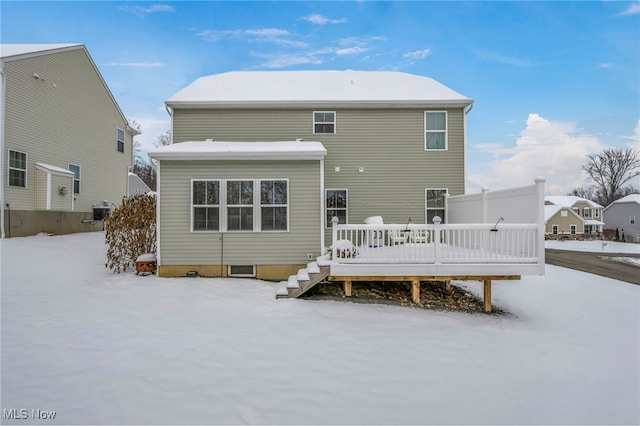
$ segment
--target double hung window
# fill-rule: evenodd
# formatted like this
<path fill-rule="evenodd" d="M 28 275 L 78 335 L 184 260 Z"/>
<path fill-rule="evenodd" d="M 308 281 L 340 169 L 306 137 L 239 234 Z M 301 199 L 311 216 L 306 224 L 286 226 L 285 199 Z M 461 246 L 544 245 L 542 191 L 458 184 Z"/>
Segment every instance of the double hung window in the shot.
<path fill-rule="evenodd" d="M 125 133 L 123 129 L 117 128 L 117 151 L 123 153 L 125 152 Z"/>
<path fill-rule="evenodd" d="M 425 112 L 425 150 L 447 150 L 447 111 L 435 111 L 433 112 Z"/>
<path fill-rule="evenodd" d="M 348 223 L 348 204 L 347 189 L 328 189 L 325 191 L 326 199 L 326 227 L 329 228 L 332 226 L 332 221 L 333 217 L 337 217 L 340 224 L 344 224 Z"/>
<path fill-rule="evenodd" d="M 8 166 L 8 186 L 27 188 L 27 154 L 19 151 L 9 150 Z"/>
<path fill-rule="evenodd" d="M 445 222 L 445 197 L 448 191 L 447 189 L 426 189 L 425 192 L 426 221 L 427 225 L 433 223 L 433 219 L 435 216 L 439 216 L 444 224 Z"/>
<path fill-rule="evenodd" d="M 313 115 L 314 134 L 336 134 L 336 113 L 331 111 L 315 111 Z"/>
<path fill-rule="evenodd" d="M 192 231 L 218 231 L 220 228 L 220 182 L 215 180 L 192 181 Z"/>
<path fill-rule="evenodd" d="M 80 192 L 80 166 L 72 164 L 68 164 L 68 170 L 74 173 L 73 190 L 74 194 L 79 194 Z"/>

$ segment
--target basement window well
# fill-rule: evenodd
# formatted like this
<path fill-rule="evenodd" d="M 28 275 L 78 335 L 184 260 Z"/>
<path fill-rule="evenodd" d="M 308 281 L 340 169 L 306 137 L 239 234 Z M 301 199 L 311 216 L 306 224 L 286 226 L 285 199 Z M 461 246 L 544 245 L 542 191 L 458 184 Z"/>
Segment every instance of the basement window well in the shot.
<path fill-rule="evenodd" d="M 256 277 L 255 265 L 228 265 L 228 277 Z"/>

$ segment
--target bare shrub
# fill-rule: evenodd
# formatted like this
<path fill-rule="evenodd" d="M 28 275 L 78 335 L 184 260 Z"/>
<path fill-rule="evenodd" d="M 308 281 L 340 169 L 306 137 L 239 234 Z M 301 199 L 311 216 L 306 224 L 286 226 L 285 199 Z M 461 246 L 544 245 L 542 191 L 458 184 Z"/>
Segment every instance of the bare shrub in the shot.
<path fill-rule="evenodd" d="M 130 267 L 135 267 L 135 262 L 139 255 L 150 253 L 156 254 L 156 199 L 154 195 L 141 194 L 123 200 L 122 205 L 113 210 L 105 221 L 106 229 L 106 242 L 108 246 L 106 267 L 118 273 L 125 271 Z"/>

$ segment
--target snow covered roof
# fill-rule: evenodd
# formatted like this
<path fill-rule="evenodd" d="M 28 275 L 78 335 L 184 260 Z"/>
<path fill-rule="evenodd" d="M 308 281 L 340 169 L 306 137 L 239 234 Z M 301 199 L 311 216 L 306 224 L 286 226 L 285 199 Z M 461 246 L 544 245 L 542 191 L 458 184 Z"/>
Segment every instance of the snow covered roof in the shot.
<path fill-rule="evenodd" d="M 68 50 L 74 48 L 82 48 L 83 44 L 0 44 L 0 58 L 7 60 L 20 59 L 13 57 L 32 56 L 45 53 L 53 53 L 50 51 L 59 50 Z"/>
<path fill-rule="evenodd" d="M 594 208 L 602 208 L 602 206 L 590 200 L 581 197 L 573 196 L 546 196 L 545 201 L 552 203 L 552 204 L 570 208 L 574 206 L 576 203 L 583 202 L 589 205 Z"/>
<path fill-rule="evenodd" d="M 41 170 L 47 173 L 50 173 L 59 175 L 63 175 L 72 177 L 75 176 L 73 172 L 63 168 L 43 163 L 37 162 L 35 164 L 36 168 Z"/>
<path fill-rule="evenodd" d="M 640 194 L 630 194 L 613 202 L 608 206 L 604 209 L 606 210 L 614 204 L 621 203 L 635 203 L 640 204 Z"/>
<path fill-rule="evenodd" d="M 280 105 L 328 105 L 380 107 L 418 105 L 422 106 L 430 105 L 462 107 L 473 104 L 473 100 L 458 93 L 431 78 L 402 72 L 382 71 L 348 71 L 237 71 L 201 77 L 166 101 L 167 106 L 190 106 L 227 107 L 231 105 L 257 106 Z"/>
<path fill-rule="evenodd" d="M 148 194 L 151 190 L 141 178 L 136 174 L 132 172 L 128 172 L 128 196 L 132 196 L 140 194 Z"/>
<path fill-rule="evenodd" d="M 559 211 L 564 210 L 568 212 L 570 214 L 577 217 L 581 220 L 583 219 L 575 213 L 571 208 L 571 207 L 556 205 L 545 205 L 544 207 L 545 221 L 546 222 L 556 215 Z"/>
<path fill-rule="evenodd" d="M 267 142 L 230 142 L 205 140 L 207 141 L 193 141 L 178 143 L 158 148 L 148 152 L 151 157 L 160 160 L 319 160 L 323 159 L 327 152 L 322 143 L 313 141 L 289 141 Z"/>

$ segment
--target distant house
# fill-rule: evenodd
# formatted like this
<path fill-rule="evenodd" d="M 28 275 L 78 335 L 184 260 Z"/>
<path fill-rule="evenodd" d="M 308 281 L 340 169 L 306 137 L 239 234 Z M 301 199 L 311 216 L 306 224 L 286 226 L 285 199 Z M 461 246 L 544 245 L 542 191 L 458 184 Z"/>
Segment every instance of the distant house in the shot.
<path fill-rule="evenodd" d="M 368 216 L 382 216 L 386 223 L 431 223 L 434 216 L 445 218 L 445 196 L 464 194 L 465 171 L 466 116 L 474 101 L 430 78 L 398 72 L 366 71 L 274 71 L 268 72 L 231 72 L 199 78 L 165 102 L 172 119 L 172 145 L 156 149 L 149 154 L 159 162 L 158 182 L 159 276 L 182 275 L 191 270 L 204 275 L 248 275 L 266 279 L 285 278 L 324 252 L 330 244 L 332 218 L 336 216 L 341 224 L 361 224 Z"/>
<path fill-rule="evenodd" d="M 603 209 L 601 205 L 587 199 L 575 196 L 545 196 L 545 211 L 546 233 L 548 237 L 553 238 L 567 237 L 574 238 L 579 238 L 589 236 L 601 236 L 603 229 L 604 222 L 602 221 L 603 213 Z"/>
<path fill-rule="evenodd" d="M 128 195 L 131 197 L 137 195 L 143 194 L 147 194 L 151 192 L 151 190 L 149 187 L 139 176 L 132 172 L 128 172 Z"/>
<path fill-rule="evenodd" d="M 133 137 L 140 132 L 130 126 L 84 45 L 80 44 L 0 44 L 1 104 L 0 161 L 2 168 L 0 179 L 2 214 L 0 221 L 3 236 L 24 236 L 44 232 L 59 234 L 102 229 L 102 223 L 94 221 L 94 208 L 105 209 L 118 204 L 128 193 L 128 170 L 133 160 Z"/>
<path fill-rule="evenodd" d="M 625 240 L 640 243 L 640 194 L 630 194 L 612 203 L 604 209 L 606 229 L 619 230 L 620 239 L 624 233 Z"/>

